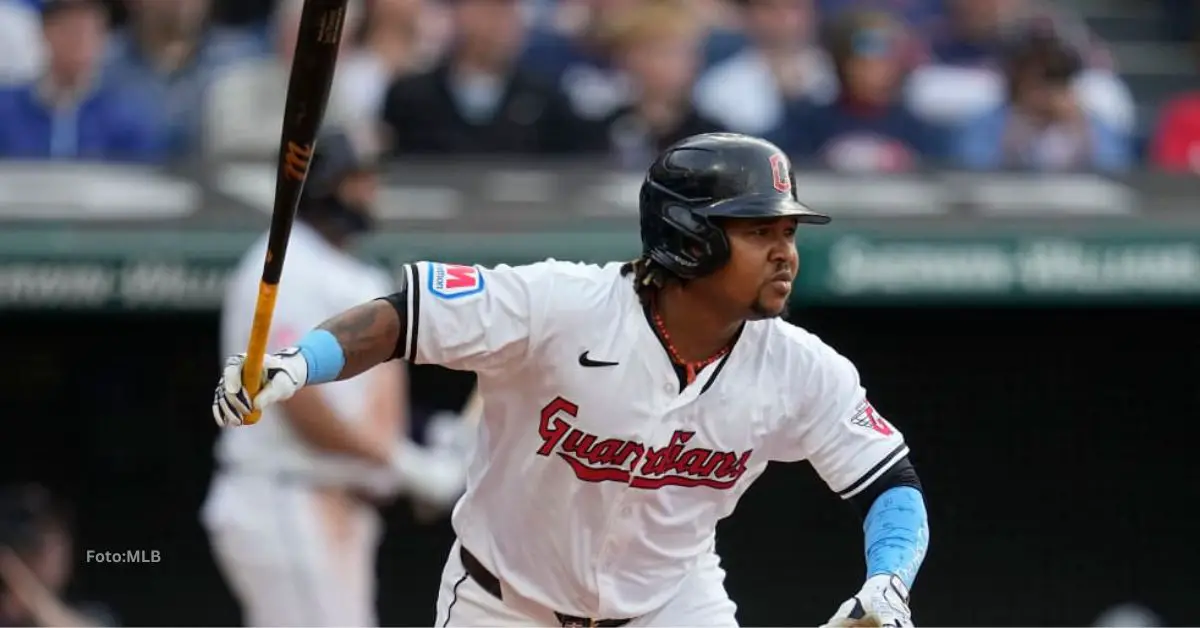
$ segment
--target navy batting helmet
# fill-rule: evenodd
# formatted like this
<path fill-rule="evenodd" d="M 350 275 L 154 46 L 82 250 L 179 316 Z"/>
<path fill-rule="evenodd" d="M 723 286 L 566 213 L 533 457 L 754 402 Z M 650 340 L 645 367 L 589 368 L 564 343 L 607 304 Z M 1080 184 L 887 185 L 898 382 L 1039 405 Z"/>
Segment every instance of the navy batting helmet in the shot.
<path fill-rule="evenodd" d="M 685 279 L 696 278 L 712 272 L 727 262 L 730 252 L 726 233 L 712 218 L 754 218 L 795 217 L 802 223 L 820 225 L 830 222 L 830 217 L 813 210 L 798 201 L 791 162 L 781 149 L 766 140 L 733 133 L 710 133 L 689 137 L 667 148 L 650 167 L 641 188 L 639 202 L 641 234 L 644 256 L 672 274 Z"/>
<path fill-rule="evenodd" d="M 305 199 L 322 199 L 334 196 L 341 181 L 350 174 L 375 171 L 378 165 L 377 152 L 365 136 L 340 127 L 332 127 L 322 130 L 318 137 L 302 193 Z"/>
<path fill-rule="evenodd" d="M 350 235 L 370 229 L 371 223 L 369 208 L 349 203 L 339 197 L 339 186 L 351 175 L 376 171 L 378 152 L 367 136 L 354 134 L 350 129 L 330 128 L 323 131 L 318 137 L 298 206 L 297 214 L 301 219 L 329 222 Z"/>

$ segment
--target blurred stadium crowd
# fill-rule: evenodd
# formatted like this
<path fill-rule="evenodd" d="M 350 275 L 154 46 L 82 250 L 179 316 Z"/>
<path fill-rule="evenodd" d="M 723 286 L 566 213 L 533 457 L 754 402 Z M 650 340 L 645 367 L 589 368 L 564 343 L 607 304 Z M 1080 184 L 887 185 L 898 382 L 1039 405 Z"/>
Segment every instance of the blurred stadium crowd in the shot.
<path fill-rule="evenodd" d="M 1192 0 L 517 0 L 352 0 L 346 39 L 326 120 L 370 129 L 390 155 L 589 155 L 607 158 L 617 167 L 641 168 L 657 149 L 691 133 L 724 129 L 771 137 L 801 163 L 843 170 L 887 173 L 929 165 L 976 169 L 1088 170 L 1120 172 L 1145 166 L 1178 171 L 1200 170 L 1200 94 L 1190 42 L 1197 31 Z M 164 162 L 178 159 L 268 157 L 275 153 L 301 0 L 0 0 L 0 158 Z M 1135 66 L 1125 69 L 1118 44 Z"/>

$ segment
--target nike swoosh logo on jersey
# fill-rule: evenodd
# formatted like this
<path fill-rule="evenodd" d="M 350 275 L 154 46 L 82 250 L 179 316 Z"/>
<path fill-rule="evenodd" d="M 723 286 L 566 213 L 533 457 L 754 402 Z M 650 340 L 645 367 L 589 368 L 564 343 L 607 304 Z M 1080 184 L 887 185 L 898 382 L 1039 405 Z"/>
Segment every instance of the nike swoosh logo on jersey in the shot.
<path fill-rule="evenodd" d="M 614 366 L 618 365 L 618 362 L 597 361 L 589 358 L 589 351 L 584 351 L 579 357 L 579 364 L 584 367 L 589 368 Z"/>

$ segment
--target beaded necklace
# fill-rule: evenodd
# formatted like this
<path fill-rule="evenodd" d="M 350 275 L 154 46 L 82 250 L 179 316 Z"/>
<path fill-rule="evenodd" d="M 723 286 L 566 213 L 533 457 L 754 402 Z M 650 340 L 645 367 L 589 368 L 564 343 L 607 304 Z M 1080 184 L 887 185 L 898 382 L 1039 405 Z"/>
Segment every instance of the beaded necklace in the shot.
<path fill-rule="evenodd" d="M 729 353 L 732 344 L 726 346 L 713 355 L 703 360 L 690 362 L 683 360 L 674 345 L 657 309 L 652 307 L 652 316 L 655 327 L 663 342 L 672 361 L 685 369 L 686 385 L 690 385 L 695 380 L 696 374 L 706 367 Z"/>

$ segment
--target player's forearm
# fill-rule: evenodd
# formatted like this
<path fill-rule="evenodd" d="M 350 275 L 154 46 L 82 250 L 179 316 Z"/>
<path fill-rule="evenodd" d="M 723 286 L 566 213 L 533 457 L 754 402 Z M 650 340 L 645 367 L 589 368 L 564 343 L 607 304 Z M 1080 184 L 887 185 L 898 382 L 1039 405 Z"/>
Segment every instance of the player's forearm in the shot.
<path fill-rule="evenodd" d="M 354 429 L 341 420 L 316 389 L 301 389 L 291 398 L 280 402 L 285 415 L 302 440 L 310 446 L 323 452 L 350 456 L 385 465 L 389 460 L 390 450 L 383 444 L 391 441 L 370 438 Z"/>
<path fill-rule="evenodd" d="M 394 307 L 382 300 L 376 300 L 354 307 L 324 322 L 297 343 L 309 364 L 308 384 L 316 384 L 330 381 L 350 379 L 392 358 L 401 332 L 401 322 Z"/>
<path fill-rule="evenodd" d="M 929 541 L 928 516 L 922 492 L 913 486 L 896 486 L 881 493 L 875 500 L 866 516 L 864 526 L 867 569 L 867 577 L 882 574 L 892 574 L 897 576 L 910 588 L 925 557 Z"/>

